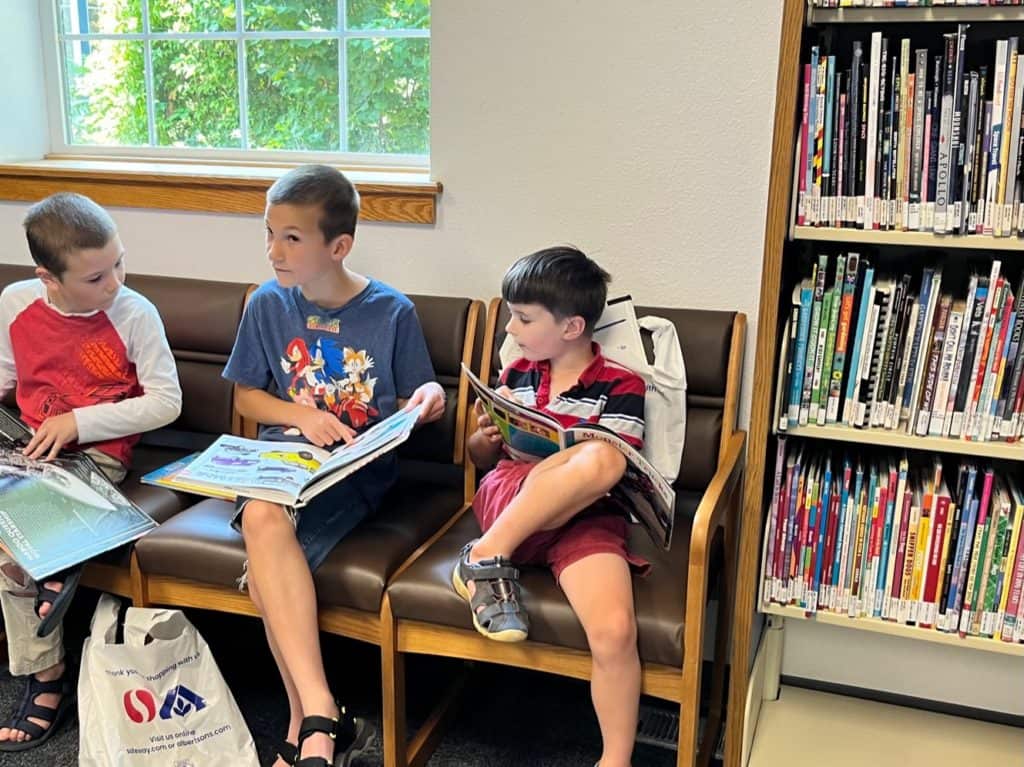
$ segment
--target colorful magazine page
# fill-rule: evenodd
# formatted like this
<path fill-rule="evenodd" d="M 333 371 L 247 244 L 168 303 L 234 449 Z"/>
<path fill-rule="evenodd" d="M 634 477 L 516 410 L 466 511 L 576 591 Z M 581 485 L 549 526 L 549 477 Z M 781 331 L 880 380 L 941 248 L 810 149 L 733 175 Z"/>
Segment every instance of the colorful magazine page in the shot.
<path fill-rule="evenodd" d="M 304 442 L 259 441 L 224 434 L 198 456 L 182 459 L 149 475 L 152 484 L 160 484 L 213 497 L 229 498 L 241 495 L 293 506 L 304 506 L 311 498 L 406 441 L 416 423 L 421 407 L 407 412 L 400 411 L 363 432 L 350 443 L 328 451 Z"/>
<path fill-rule="evenodd" d="M 180 478 L 179 474 L 199 456 L 200 452 L 195 452 L 154 470 L 141 477 L 140 481 L 145 484 L 159 486 L 179 491 L 220 498 L 226 500 L 234 501 L 238 495 L 234 491 L 226 489 L 219 491 L 213 488 L 194 485 Z"/>
<path fill-rule="evenodd" d="M 21 421 L 0 407 L 0 542 L 23 569 L 35 580 L 41 580 L 55 572 L 80 563 L 136 539 L 157 525 L 154 521 L 124 496 L 106 477 L 87 455 L 80 453 L 64 454 L 51 462 L 26 458 L 22 452 L 24 434 L 32 433 L 21 423 L 21 430 L 10 428 Z"/>
<path fill-rule="evenodd" d="M 666 550 L 670 547 L 674 519 L 675 495 L 673 488 L 644 456 L 611 430 L 596 424 L 582 423 L 565 429 L 552 417 L 502 396 L 488 387 L 463 364 L 463 370 L 487 414 L 499 429 L 507 453 L 516 460 L 537 461 L 584 440 L 598 439 L 612 445 L 627 458 L 627 471 L 611 494 L 646 530 L 654 542 Z"/>

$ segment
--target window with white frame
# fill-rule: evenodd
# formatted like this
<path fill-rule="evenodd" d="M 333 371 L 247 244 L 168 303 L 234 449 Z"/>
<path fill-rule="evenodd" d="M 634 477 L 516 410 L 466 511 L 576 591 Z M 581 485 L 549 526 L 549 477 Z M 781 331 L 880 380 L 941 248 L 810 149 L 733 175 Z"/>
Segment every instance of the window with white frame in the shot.
<path fill-rule="evenodd" d="M 67 153 L 245 158 L 312 157 L 329 154 L 337 162 L 348 160 L 425 165 L 429 151 L 430 59 L 430 0 L 53 0 L 51 71 L 59 82 L 60 99 L 52 98 L 50 107 L 61 111 L 51 138 L 56 150 Z"/>

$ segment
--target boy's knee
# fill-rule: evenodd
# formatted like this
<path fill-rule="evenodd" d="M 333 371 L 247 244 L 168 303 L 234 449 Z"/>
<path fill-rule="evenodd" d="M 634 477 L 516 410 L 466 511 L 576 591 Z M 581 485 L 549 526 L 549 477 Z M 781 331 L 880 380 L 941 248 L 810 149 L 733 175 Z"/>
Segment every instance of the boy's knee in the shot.
<path fill-rule="evenodd" d="M 613 487 L 625 473 L 626 467 L 626 459 L 617 449 L 606 443 L 595 440 L 582 443 L 579 455 L 581 462 L 588 474 L 588 484 L 603 486 L 609 488 Z"/>
<path fill-rule="evenodd" d="M 259 536 L 279 534 L 284 531 L 291 531 L 293 527 L 285 509 L 278 504 L 257 500 L 253 500 L 246 503 L 242 515 L 241 524 L 243 539 L 249 541 Z"/>
<path fill-rule="evenodd" d="M 0 566 L 0 571 L 11 588 L 9 590 L 13 593 L 19 596 L 26 596 L 31 595 L 27 590 L 30 580 L 26 572 L 13 562 L 8 562 Z"/>
<path fill-rule="evenodd" d="M 636 652 L 637 638 L 637 629 L 635 615 L 631 610 L 623 608 L 610 608 L 601 618 L 588 627 L 587 636 L 592 656 L 598 662 L 619 657 L 625 654 Z"/>

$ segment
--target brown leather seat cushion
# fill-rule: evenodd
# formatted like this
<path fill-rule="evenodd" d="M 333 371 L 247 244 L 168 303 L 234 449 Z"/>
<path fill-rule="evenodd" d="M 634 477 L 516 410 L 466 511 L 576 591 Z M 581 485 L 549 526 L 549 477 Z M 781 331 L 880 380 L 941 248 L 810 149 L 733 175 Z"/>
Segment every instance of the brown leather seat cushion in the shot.
<path fill-rule="evenodd" d="M 698 493 L 682 491 L 677 494 L 677 519 L 671 551 L 665 552 L 654 546 L 641 527 L 631 526 L 631 550 L 653 563 L 652 571 L 647 578 L 634 578 L 634 590 L 639 633 L 640 658 L 645 661 L 681 667 L 686 585 L 691 521 L 702 496 Z M 473 513 L 469 510 L 454 526 L 388 587 L 393 613 L 399 618 L 473 630 L 468 606 L 454 591 L 451 585 L 452 568 L 459 551 L 467 541 L 481 534 Z M 521 570 L 521 584 L 531 623 L 530 640 L 560 646 L 586 650 L 587 642 L 582 627 L 548 569 L 527 567 Z"/>
<path fill-rule="evenodd" d="M 462 486 L 406 478 L 399 481 L 386 497 L 377 513 L 363 522 L 338 545 L 314 576 L 321 604 L 348 607 L 378 614 L 385 584 L 401 564 L 462 505 Z M 234 588 L 246 558 L 241 537 L 229 525 L 233 512 L 233 503 L 208 499 L 178 514 L 136 544 L 140 567 L 147 575 L 165 576 Z"/>
<path fill-rule="evenodd" d="M 150 471 L 178 459 L 184 455 L 185 451 L 138 444 L 133 452 L 132 469 L 121 484 L 120 489 L 125 495 L 158 523 L 163 523 L 181 510 L 195 503 L 195 497 L 165 488 L 140 483 L 141 477 Z M 131 545 L 125 545 L 100 555 L 96 560 L 106 564 L 115 564 L 127 567 L 130 561 Z"/>

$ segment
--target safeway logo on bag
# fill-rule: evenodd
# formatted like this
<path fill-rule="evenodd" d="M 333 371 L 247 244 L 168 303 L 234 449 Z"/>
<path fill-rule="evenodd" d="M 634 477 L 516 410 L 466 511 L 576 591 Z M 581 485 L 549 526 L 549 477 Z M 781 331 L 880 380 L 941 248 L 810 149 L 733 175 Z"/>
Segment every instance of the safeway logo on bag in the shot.
<path fill-rule="evenodd" d="M 136 723 L 145 723 L 153 721 L 158 716 L 166 721 L 174 716 L 183 717 L 194 711 L 200 710 L 206 707 L 205 699 L 183 685 L 178 685 L 168 690 L 158 713 L 156 698 L 150 690 L 141 688 L 125 691 L 123 698 L 123 704 L 127 718 Z"/>

